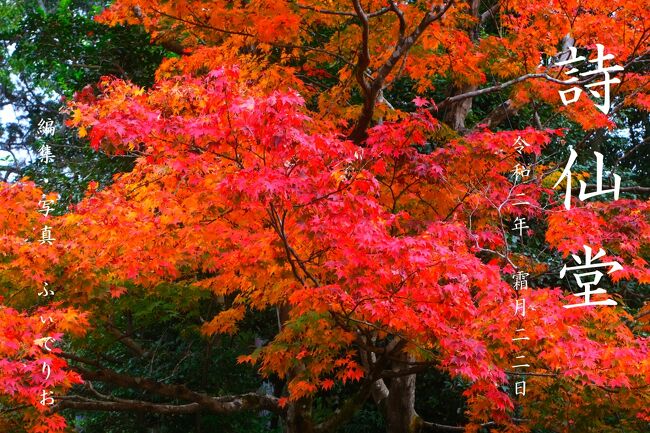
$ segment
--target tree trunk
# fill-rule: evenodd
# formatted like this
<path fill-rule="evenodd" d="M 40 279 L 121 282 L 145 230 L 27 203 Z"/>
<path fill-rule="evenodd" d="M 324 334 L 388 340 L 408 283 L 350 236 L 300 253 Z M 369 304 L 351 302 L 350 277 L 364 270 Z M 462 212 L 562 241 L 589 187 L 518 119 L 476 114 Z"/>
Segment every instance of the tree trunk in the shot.
<path fill-rule="evenodd" d="M 312 398 L 304 398 L 297 401 L 288 403 L 286 415 L 282 422 L 284 433 L 312 433 L 314 428 L 311 415 L 313 400 Z M 279 306 L 277 311 L 279 331 L 281 332 L 282 328 L 289 318 L 290 307 L 286 304 Z M 305 368 L 303 364 L 299 364 L 290 370 L 287 375 L 285 385 L 289 383 L 292 378 Z"/>
<path fill-rule="evenodd" d="M 444 114 L 444 120 L 451 128 L 460 133 L 463 134 L 467 131 L 465 125 L 466 118 L 472 106 L 473 98 L 467 98 L 451 104 Z M 479 34 L 483 19 L 480 13 L 481 0 L 468 0 L 472 15 L 477 19 L 476 27 L 468 31 L 468 35 L 475 45 L 479 40 Z M 477 90 L 478 85 L 464 85 L 459 87 L 454 86 L 452 94 L 457 95 L 466 93 Z"/>
<path fill-rule="evenodd" d="M 387 397 L 384 401 L 385 414 L 387 433 L 416 433 L 419 429 L 419 417 L 415 411 L 415 397 L 416 375 L 412 374 L 392 378 L 388 387 L 389 392 Z M 400 362 L 393 362 L 392 370 L 396 372 L 402 371 L 409 366 Z M 412 356 L 404 354 L 403 357 L 406 361 L 412 360 Z"/>
<path fill-rule="evenodd" d="M 306 398 L 299 401 L 288 405 L 286 418 L 284 422 L 283 431 L 285 433 L 313 433 L 313 425 L 311 417 L 312 399 Z"/>
<path fill-rule="evenodd" d="M 451 103 L 444 114 L 444 121 L 453 129 L 461 133 L 465 132 L 465 120 L 472 106 L 472 102 L 473 98 L 466 98 L 457 102 Z M 465 86 L 459 89 L 454 89 L 453 95 L 462 94 L 477 90 L 478 86 L 474 85 L 469 86 Z"/>

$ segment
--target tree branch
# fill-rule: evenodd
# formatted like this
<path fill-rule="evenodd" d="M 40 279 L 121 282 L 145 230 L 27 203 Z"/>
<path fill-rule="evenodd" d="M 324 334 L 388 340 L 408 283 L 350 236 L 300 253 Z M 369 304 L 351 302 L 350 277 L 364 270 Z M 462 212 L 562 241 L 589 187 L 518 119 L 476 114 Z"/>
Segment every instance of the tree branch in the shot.
<path fill-rule="evenodd" d="M 145 390 L 159 395 L 198 403 L 202 409 L 217 413 L 230 413 L 253 409 L 262 409 L 274 412 L 282 412 L 277 398 L 271 395 L 262 395 L 254 393 L 213 397 L 206 394 L 193 391 L 184 385 L 161 383 L 147 378 L 130 376 L 100 367 L 96 370 L 90 370 L 80 367 L 74 367 L 86 380 L 95 380 L 106 383 L 110 383 L 121 387 Z M 60 353 L 61 357 L 96 366 L 99 364 L 68 353 Z"/>
<path fill-rule="evenodd" d="M 369 373 L 360 390 L 353 396 L 347 400 L 335 414 L 322 423 L 316 425 L 314 429 L 315 433 L 323 433 L 336 431 L 336 429 L 349 419 L 360 409 L 376 387 L 378 386 L 381 380 L 379 377 L 382 371 L 387 367 L 389 360 L 388 356 L 383 356 L 372 364 L 368 364 Z M 401 351 L 406 345 L 406 341 L 399 338 L 394 338 L 387 346 L 387 353 L 394 351 Z"/>
<path fill-rule="evenodd" d="M 643 146 L 648 144 L 650 141 L 650 136 L 647 136 L 647 137 L 625 153 L 622 157 L 618 159 L 617 164 L 617 165 L 621 163 L 623 161 L 627 159 L 634 153 Z"/>
<path fill-rule="evenodd" d="M 177 16 L 172 15 L 156 9 L 152 7 L 151 9 L 158 14 L 166 17 L 172 19 L 191 25 L 216 31 L 225 34 L 245 36 L 254 37 L 255 35 L 251 33 L 243 31 L 227 30 L 228 29 L 218 28 L 211 25 L 199 22 L 193 21 L 188 20 Z"/>
<path fill-rule="evenodd" d="M 501 124 L 502 122 L 510 116 L 516 114 L 517 110 L 514 105 L 511 99 L 508 99 L 492 110 L 489 114 L 476 124 L 476 127 L 472 130 L 474 130 L 479 126 L 484 125 L 488 128 Z"/>
<path fill-rule="evenodd" d="M 399 22 L 399 38 L 398 43 L 399 43 L 403 40 L 406 30 L 406 23 L 403 12 L 401 11 L 397 5 L 394 0 L 390 0 L 390 9 L 395 13 L 398 18 Z"/>
<path fill-rule="evenodd" d="M 484 12 L 480 15 L 480 22 L 481 24 L 491 17 L 494 17 L 494 15 L 500 8 L 501 4 L 501 0 L 498 1 Z"/>
<path fill-rule="evenodd" d="M 357 143 L 362 143 L 367 136 L 367 130 L 371 123 L 377 98 L 383 88 L 387 77 L 401 58 L 407 54 L 410 49 L 430 24 L 441 18 L 452 5 L 455 0 L 448 0 L 442 7 L 438 6 L 427 12 L 412 32 L 406 37 L 400 37 L 393 51 L 389 57 L 378 69 L 376 75 L 372 80 L 371 84 L 367 82 L 364 75 L 367 67 L 370 63 L 370 57 L 368 47 L 368 37 L 369 33 L 368 18 L 360 4 L 360 0 L 354 0 L 355 9 L 362 23 L 363 32 L 357 68 L 357 80 L 361 87 L 364 95 L 364 102 L 361 113 L 355 125 L 348 138 Z"/>
<path fill-rule="evenodd" d="M 437 105 L 438 110 L 439 110 L 449 104 L 466 99 L 502 90 L 513 85 L 532 78 L 543 78 L 554 83 L 566 85 L 580 85 L 585 84 L 592 80 L 592 78 L 585 80 L 571 83 L 567 83 L 563 81 L 546 74 L 539 73 L 535 74 L 527 74 L 503 83 L 454 96 L 446 98 Z"/>
<path fill-rule="evenodd" d="M 126 401 L 104 401 L 88 399 L 76 396 L 60 396 L 57 400 L 61 400 L 56 407 L 59 409 L 71 409 L 97 411 L 116 411 L 139 412 L 144 412 L 166 414 L 180 414 L 195 413 L 203 410 L 203 407 L 197 403 L 193 403 L 181 405 L 167 404 L 160 404 L 134 400 Z"/>
<path fill-rule="evenodd" d="M 298 8 L 312 11 L 323 14 L 330 15 L 346 16 L 353 17 L 357 17 L 357 13 L 350 11 L 341 11 L 324 9 L 298 3 L 294 1 L 289 1 L 298 7 Z M 388 7 L 384 7 L 374 12 L 366 14 L 370 18 L 382 15 L 391 9 Z"/>
<path fill-rule="evenodd" d="M 361 22 L 362 28 L 362 40 L 360 50 L 359 48 L 358 61 L 356 67 L 355 76 L 366 98 L 369 96 L 370 86 L 365 77 L 365 72 L 370 63 L 369 42 L 369 24 L 368 17 L 362 7 L 359 0 L 353 0 L 353 4 L 357 15 Z"/>
<path fill-rule="evenodd" d="M 123 344 L 135 354 L 140 357 L 147 358 L 150 354 L 150 352 L 141 347 L 138 343 L 127 335 L 122 332 L 112 323 L 107 323 L 107 329 L 113 336 L 117 337 L 117 341 L 121 342 Z"/>
<path fill-rule="evenodd" d="M 438 105 L 438 109 L 456 101 L 502 90 L 505 88 L 523 81 L 530 78 L 544 78 L 554 83 L 566 85 L 583 85 L 593 80 L 593 77 L 585 80 L 571 83 L 567 83 L 558 79 L 545 74 L 527 74 L 517 78 L 497 85 L 458 95 L 445 99 Z M 511 114 L 515 114 L 519 110 L 513 106 L 512 100 L 508 99 L 496 108 L 487 116 L 476 125 L 487 124 L 488 127 L 500 124 L 506 118 Z M 625 63 L 624 68 L 628 68 L 631 65 L 639 61 L 649 53 L 647 51 L 640 55 L 630 59 Z M 631 149 L 631 150 L 619 160 L 619 162 L 626 158 L 637 149 Z M 611 113 L 612 115 L 618 110 L 614 109 Z"/>
<path fill-rule="evenodd" d="M 422 421 L 422 431 L 425 432 L 446 433 L 459 432 L 465 432 L 465 426 L 452 426 L 439 424 L 430 422 Z M 487 423 L 481 424 L 481 427 L 487 427 L 497 425 L 493 422 L 489 422 Z"/>
<path fill-rule="evenodd" d="M 425 432 L 446 433 L 461 432 L 465 432 L 466 427 L 462 426 L 452 426 L 434 423 L 430 422 L 422 421 L 422 431 Z M 480 427 L 486 427 L 495 426 L 499 425 L 495 422 L 491 421 L 481 424 L 480 423 Z M 527 421 L 526 419 L 517 418 L 513 418 L 512 421 L 517 424 Z"/>

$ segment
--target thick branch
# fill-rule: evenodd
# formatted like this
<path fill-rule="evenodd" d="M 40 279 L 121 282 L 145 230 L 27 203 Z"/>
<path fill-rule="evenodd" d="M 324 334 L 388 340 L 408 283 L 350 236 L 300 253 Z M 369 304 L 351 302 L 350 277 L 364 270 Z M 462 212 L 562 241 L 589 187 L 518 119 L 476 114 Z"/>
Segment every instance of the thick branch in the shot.
<path fill-rule="evenodd" d="M 0 172 L 4 171 L 19 174 L 17 175 L 22 175 L 22 171 L 21 169 L 14 166 L 0 166 Z"/>
<path fill-rule="evenodd" d="M 317 433 L 333 432 L 334 431 L 353 416 L 363 405 L 368 398 L 382 381 L 378 378 L 382 371 L 387 367 L 389 360 L 388 356 L 383 356 L 371 364 L 368 362 L 367 369 L 369 370 L 366 378 L 360 390 L 353 396 L 347 400 L 335 414 L 316 426 L 314 430 Z M 402 350 L 407 342 L 399 338 L 394 338 L 387 346 L 387 353 Z"/>
<path fill-rule="evenodd" d="M 394 0 L 390 0 L 390 9 L 395 13 L 398 18 L 399 24 L 399 39 L 398 43 L 401 42 L 404 37 L 406 30 L 406 23 L 403 12 L 401 11 L 397 5 Z"/>
<path fill-rule="evenodd" d="M 617 165 L 621 163 L 623 161 L 627 159 L 638 150 L 643 146 L 647 145 L 650 141 L 650 136 L 648 136 L 642 141 L 629 150 L 617 161 Z"/>
<path fill-rule="evenodd" d="M 425 432 L 447 433 L 460 432 L 465 432 L 466 427 L 462 426 L 452 426 L 423 421 L 422 424 L 422 431 Z M 487 427 L 499 425 L 492 421 L 491 421 L 481 424 L 480 427 Z M 519 424 L 527 421 L 526 419 L 514 418 L 511 420 L 515 423 Z"/>
<path fill-rule="evenodd" d="M 62 396 L 57 398 L 62 401 L 56 407 L 64 410 L 67 408 L 80 410 L 101 411 L 117 411 L 158 413 L 167 414 L 182 414 L 199 412 L 203 409 L 201 405 L 197 403 L 186 404 L 182 405 L 166 404 L 159 404 L 135 400 L 127 402 L 121 401 L 102 401 L 75 397 Z"/>
<path fill-rule="evenodd" d="M 475 125 L 478 127 L 483 125 L 488 128 L 492 128 L 500 124 L 505 120 L 511 116 L 517 113 L 517 109 L 511 99 L 508 99 L 498 106 L 484 118 Z"/>
<path fill-rule="evenodd" d="M 452 426 L 423 421 L 422 424 L 422 431 L 424 432 L 447 433 L 447 432 L 451 433 L 456 432 L 465 432 L 465 427 L 461 426 Z M 491 421 L 487 423 L 481 425 L 487 427 L 497 425 Z"/>
<path fill-rule="evenodd" d="M 500 91 L 515 84 L 534 78 L 543 78 L 554 83 L 566 85 L 580 85 L 591 81 L 591 78 L 580 82 L 568 83 L 553 77 L 547 74 L 538 73 L 536 74 L 527 74 L 503 83 L 454 96 L 445 99 L 437 105 L 438 109 L 444 108 L 446 105 L 469 98 L 470 98 Z"/>
<path fill-rule="evenodd" d="M 361 113 L 354 128 L 347 138 L 357 143 L 363 142 L 367 136 L 367 130 L 371 123 L 377 98 L 384 86 L 385 80 L 402 57 L 406 55 L 429 25 L 441 18 L 452 5 L 455 0 L 449 0 L 441 7 L 437 6 L 432 10 L 427 12 L 412 32 L 406 37 L 401 36 L 389 58 L 380 66 L 370 84 L 365 80 L 365 71 L 370 62 L 367 39 L 369 32 L 368 17 L 361 7 L 359 0 L 354 0 L 355 9 L 362 23 L 363 31 L 362 40 L 356 74 L 358 82 L 364 94 L 364 102 Z"/>
<path fill-rule="evenodd" d="M 200 404 L 203 409 L 218 413 L 229 413 L 252 409 L 263 409 L 275 412 L 281 412 L 277 398 L 270 395 L 262 395 L 251 393 L 236 395 L 213 397 L 206 394 L 193 391 L 184 385 L 160 383 L 150 379 L 125 375 L 105 368 L 99 368 L 95 370 L 90 370 L 79 367 L 74 368 L 87 380 L 95 380 L 116 385 L 121 387 L 145 390 L 162 396 L 194 402 Z M 59 356 L 77 361 L 86 362 L 74 355 L 63 353 Z"/>
<path fill-rule="evenodd" d="M 419 373 L 421 373 L 430 369 L 430 365 L 421 365 L 417 366 L 409 367 L 398 371 L 386 370 L 381 373 L 382 378 L 390 378 L 401 377 Z"/>
<path fill-rule="evenodd" d="M 593 80 L 594 76 L 585 80 L 569 83 L 563 81 L 546 74 L 527 74 L 509 81 L 485 88 L 447 98 L 437 105 L 438 110 L 454 102 L 478 96 L 503 90 L 508 87 L 531 78 L 543 78 L 554 83 L 573 86 L 586 84 Z M 495 109 L 484 119 L 478 123 L 478 125 L 485 124 L 489 126 L 494 126 L 500 123 L 511 114 L 516 114 L 517 110 L 513 105 L 511 100 L 507 100 Z M 623 68 L 627 68 L 647 55 L 647 52 L 646 52 L 627 61 Z M 615 111 L 612 111 L 610 115 L 614 115 Z M 635 150 L 634 148 L 630 153 Z"/>
<path fill-rule="evenodd" d="M 350 398 L 331 416 L 325 421 L 315 426 L 313 430 L 317 433 L 333 432 L 355 415 L 369 397 L 374 383 L 368 380 L 354 396 Z"/>
<path fill-rule="evenodd" d="M 369 40 L 369 24 L 368 17 L 362 7 L 359 0 L 353 0 L 353 4 L 357 15 L 361 22 L 362 28 L 362 41 L 359 51 L 355 74 L 358 84 L 360 85 L 365 97 L 369 97 L 370 86 L 365 77 L 365 72 L 370 63 Z"/>
<path fill-rule="evenodd" d="M 486 21 L 491 17 L 494 17 L 494 15 L 500 8 L 501 4 L 501 0 L 498 1 L 493 5 L 480 15 L 480 23 L 484 23 Z"/>
<path fill-rule="evenodd" d="M 172 52 L 178 55 L 183 55 L 187 54 L 184 47 L 178 41 L 163 39 L 165 40 L 158 40 L 152 41 L 162 47 L 168 51 Z"/>
<path fill-rule="evenodd" d="M 123 344 L 135 354 L 140 357 L 148 357 L 150 353 L 139 345 L 138 343 L 127 335 L 121 332 L 116 326 L 111 323 L 107 323 L 107 330 L 113 335 Z"/>

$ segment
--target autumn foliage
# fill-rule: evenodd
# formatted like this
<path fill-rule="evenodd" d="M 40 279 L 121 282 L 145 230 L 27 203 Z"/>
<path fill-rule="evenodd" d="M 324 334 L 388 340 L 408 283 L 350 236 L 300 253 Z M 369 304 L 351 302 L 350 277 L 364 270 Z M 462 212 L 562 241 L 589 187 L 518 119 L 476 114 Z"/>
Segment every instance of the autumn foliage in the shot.
<path fill-rule="evenodd" d="M 156 85 L 148 89 L 109 76 L 68 104 L 69 124 L 97 150 L 117 155 L 137 154 L 134 170 L 116 176 L 112 185 L 87 190 L 86 198 L 62 215 L 48 218 L 57 239 L 53 246 L 38 244 L 41 217 L 35 209 L 42 190 L 27 179 L 0 187 L 1 278 L 5 305 L 0 312 L 0 392 L 12 401 L 34 407 L 24 415 L 34 433 L 64 431 L 63 419 L 38 406 L 39 359 L 50 356 L 59 373 L 48 380 L 62 398 L 57 407 L 75 409 L 76 400 L 65 400 L 65 392 L 85 378 L 66 364 L 82 338 L 46 354 L 32 342 L 50 328 L 59 342 L 109 317 L 96 301 L 128 296 L 127 281 L 154 297 L 160 283 L 179 284 L 178 298 L 189 297 L 198 288 L 224 300 L 222 310 L 201 325 L 203 334 L 236 334 L 247 315 L 276 309 L 279 323 L 276 337 L 257 350 L 241 354 L 239 361 L 256 366 L 262 375 L 284 379 L 287 389 L 263 403 L 282 415 L 288 432 L 333 432 L 366 401 L 376 401 L 385 412 L 390 432 L 435 431 L 432 423 L 419 417 L 405 397 L 414 392 L 415 374 L 435 369 L 463 381 L 469 432 L 490 424 L 497 431 L 597 431 L 615 411 L 631 432 L 650 423 L 650 355 L 646 308 L 635 317 L 614 285 L 607 294 L 619 302 L 618 307 L 562 308 L 577 300 L 557 277 L 559 268 L 587 245 L 604 250 L 625 269 L 610 276 L 618 288 L 650 282 L 647 255 L 650 244 L 649 202 L 634 198 L 575 201 L 569 211 L 562 204 L 564 188 L 552 189 L 547 178 L 565 162 L 559 156 L 549 165 L 546 150 L 564 140 L 567 128 L 533 127 L 499 130 L 494 116 L 467 128 L 466 118 L 474 92 L 532 73 L 568 79 L 548 62 L 568 33 L 581 48 L 603 43 L 622 65 L 632 62 L 648 48 L 647 5 L 631 1 L 492 2 L 487 9 L 478 2 L 307 1 L 180 1 L 168 2 L 119 0 L 98 17 L 103 23 L 143 24 L 156 44 L 178 43 L 180 56 L 168 59 L 158 68 Z M 523 79 L 487 93 L 508 89 L 512 112 L 541 103 L 585 130 L 614 125 L 586 96 L 577 104 L 562 107 L 557 91 L 563 86 L 542 76 Z M 327 421 L 314 420 L 305 406 L 344 383 L 356 391 Z M 631 71 L 616 89 L 617 103 L 647 110 L 646 75 Z M 525 398 L 514 398 L 512 367 L 514 353 L 524 353 L 532 366 Z M 541 242 L 525 250 L 514 245 L 508 221 L 523 216 L 536 223 L 527 233 Z M 419 95 L 441 93 L 443 98 L 418 97 L 393 106 L 387 100 L 391 85 L 407 77 Z M 57 289 L 57 303 L 47 305 L 55 324 L 43 324 L 36 294 L 44 280 Z M 512 168 L 522 157 L 541 166 L 526 182 L 512 183 Z M 530 273 L 530 291 L 515 292 L 511 281 L 518 270 Z M 517 298 L 524 295 L 530 307 L 523 321 L 513 315 Z M 519 136 L 531 145 L 519 155 L 512 146 Z M 512 341 L 524 326 L 528 342 Z M 445 77 L 445 90 L 436 88 L 439 77 Z M 211 408 L 209 401 L 187 399 Z"/>

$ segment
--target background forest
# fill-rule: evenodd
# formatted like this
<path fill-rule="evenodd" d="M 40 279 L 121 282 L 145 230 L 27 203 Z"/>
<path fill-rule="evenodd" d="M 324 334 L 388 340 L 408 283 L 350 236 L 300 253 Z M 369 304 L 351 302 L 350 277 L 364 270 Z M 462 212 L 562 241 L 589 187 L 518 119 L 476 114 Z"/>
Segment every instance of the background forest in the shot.
<path fill-rule="evenodd" d="M 650 5 L 632 0 L 467 1 L 221 0 L 138 1 L 0 0 L 0 173 L 4 178 L 0 188 L 0 431 L 45 433 L 372 432 L 596 432 L 641 433 L 650 431 L 650 269 L 650 133 L 648 85 Z M 612 90 L 610 111 L 604 114 L 585 90 L 577 103 L 563 106 L 558 93 L 571 76 L 554 65 L 574 47 L 589 60 L 596 57 L 596 43 L 615 56 L 608 64 L 625 66 Z M 619 305 L 566 309 L 581 289 L 559 269 L 585 253 L 584 244 L 608 251 L 602 262 L 619 261 L 625 270 L 604 276 L 600 285 Z M 604 184 L 610 189 L 614 173 L 621 177 L 621 195 L 579 200 L 580 180 L 593 192 L 598 174 L 594 152 L 604 155 Z M 577 152 L 572 185 L 559 179 L 573 149 Z M 43 383 L 56 392 L 53 406 L 39 404 Z M 511 368 L 517 354 L 524 354 L 531 368 L 524 374 Z M 528 274 L 528 291 L 512 289 L 517 271 Z M 55 334 L 55 351 L 47 352 L 33 340 Z M 48 218 L 38 212 L 38 202 L 46 197 L 56 201 Z M 38 243 L 44 222 L 52 226 L 53 245 Z M 524 295 L 530 310 L 518 319 L 515 304 Z M 37 296 L 45 281 L 57 292 L 50 299 Z M 53 135 L 38 133 L 44 119 L 55 122 Z M 512 222 L 523 217 L 528 221 L 525 232 L 512 231 Z M 45 165 L 38 155 L 46 143 L 54 159 Z M 515 395 L 515 381 L 527 380 L 527 395 Z M 523 326 L 530 340 L 523 346 L 513 339 Z M 511 205 L 516 195 L 531 205 L 525 209 Z M 525 177 L 512 172 L 517 163 L 531 171 Z M 529 145 L 518 154 L 513 145 L 520 137 Z M 57 373 L 44 380 L 44 361 Z M 566 191 L 572 192 L 571 210 L 564 208 Z"/>

